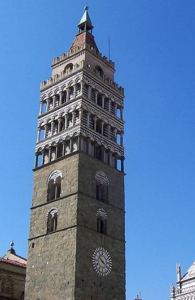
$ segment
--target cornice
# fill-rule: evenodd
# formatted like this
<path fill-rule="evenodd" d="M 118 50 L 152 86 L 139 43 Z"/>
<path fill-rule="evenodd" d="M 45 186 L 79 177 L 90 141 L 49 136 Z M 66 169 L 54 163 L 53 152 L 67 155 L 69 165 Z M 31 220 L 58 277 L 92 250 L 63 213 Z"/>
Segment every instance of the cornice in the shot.
<path fill-rule="evenodd" d="M 117 90 L 99 76 L 93 72 L 90 68 L 86 68 L 86 67 L 83 69 L 84 73 L 84 81 L 104 94 L 109 98 L 116 98 L 117 96 L 119 103 L 120 101 L 120 105 L 123 106 L 124 99 L 124 95 L 119 92 L 117 92 Z M 117 84 L 114 85 L 118 86 Z"/>
<path fill-rule="evenodd" d="M 81 134 L 86 137 L 89 137 L 91 141 L 96 141 L 99 145 L 103 145 L 106 149 L 110 149 L 113 153 L 114 152 L 118 153 L 119 156 L 124 156 L 124 147 L 121 146 L 117 144 L 113 141 L 112 141 L 106 137 L 98 133 L 86 126 L 82 124 L 81 127 Z"/>
<path fill-rule="evenodd" d="M 85 110 L 96 116 L 98 118 L 105 122 L 105 123 L 110 125 L 115 128 L 116 128 L 120 131 L 123 131 L 124 129 L 124 121 L 120 119 L 116 116 L 112 115 L 111 113 L 104 109 L 101 109 L 101 107 L 85 97 L 85 98 L 82 99 L 82 102 L 81 107 Z"/>
<path fill-rule="evenodd" d="M 57 144 L 68 140 L 73 137 L 75 137 L 81 134 L 86 137 L 90 138 L 91 141 L 96 141 L 99 145 L 103 145 L 106 149 L 110 149 L 112 152 L 116 152 L 119 156 L 124 156 L 124 147 L 117 145 L 117 144 L 106 137 L 96 132 L 84 125 L 79 124 L 71 128 L 61 132 L 48 138 L 43 141 L 37 143 L 36 145 L 35 152 L 38 152 L 48 148 L 52 146 L 56 146 Z"/>
<path fill-rule="evenodd" d="M 46 139 L 37 143 L 36 146 L 35 151 L 39 151 L 43 150 L 43 149 L 48 147 L 57 145 L 60 141 L 61 142 L 68 140 L 74 136 L 78 136 L 80 132 L 80 124 L 79 124 L 72 127 L 65 130 L 67 131 L 62 131 L 59 133 L 49 137 Z"/>
<path fill-rule="evenodd" d="M 81 72 L 76 71 L 76 73 L 71 76 L 67 78 L 64 78 L 60 81 L 56 82 L 52 85 L 41 91 L 41 101 L 56 94 L 61 91 L 63 91 L 67 88 L 73 85 L 82 81 L 92 87 L 98 91 L 102 94 L 109 98 L 123 108 L 124 104 L 124 96 L 120 93 L 116 93 L 116 90 L 100 78 L 94 75 L 92 71 L 90 71 L 90 68 L 86 69 L 87 68 L 82 68 Z"/>
<path fill-rule="evenodd" d="M 76 110 L 82 107 L 82 99 L 80 99 L 80 95 L 79 98 L 77 100 L 73 101 L 70 103 L 65 103 L 68 105 L 63 105 L 62 107 L 58 107 L 58 110 L 53 110 L 48 112 L 42 116 L 39 116 L 38 121 L 38 127 L 41 126 L 45 125 L 45 124 L 49 123 L 53 120 L 57 120 L 58 118 L 63 117 L 67 114 Z"/>
<path fill-rule="evenodd" d="M 49 123 L 53 120 L 57 120 L 58 118 L 63 117 L 67 114 L 81 108 L 102 120 L 103 121 L 107 124 L 108 124 L 115 128 L 119 131 L 123 131 L 124 129 L 124 121 L 113 115 L 112 114 L 90 100 L 89 101 L 86 97 L 82 98 L 79 95 L 78 99 L 64 106 L 58 108 L 58 110 L 54 110 L 43 115 L 44 116 L 39 116 L 38 121 L 38 127 L 42 126 Z"/>
<path fill-rule="evenodd" d="M 79 71 L 79 73 L 77 69 L 74 73 L 76 74 L 70 74 L 70 76 L 67 76 L 66 74 L 66 78 L 62 78 L 62 80 L 55 82 L 50 86 L 46 87 L 46 88 L 41 90 L 40 95 L 41 93 L 41 100 L 45 100 L 44 99 L 52 96 L 56 94 L 60 91 L 62 91 L 74 84 L 79 83 L 83 78 L 83 70 Z"/>

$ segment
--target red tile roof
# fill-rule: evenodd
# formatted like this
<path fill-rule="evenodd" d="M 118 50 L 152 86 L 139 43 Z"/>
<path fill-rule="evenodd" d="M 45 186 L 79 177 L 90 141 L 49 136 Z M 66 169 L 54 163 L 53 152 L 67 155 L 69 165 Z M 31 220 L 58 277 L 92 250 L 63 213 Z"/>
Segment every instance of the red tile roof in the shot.
<path fill-rule="evenodd" d="M 8 259 L 0 258 L 0 262 L 3 262 L 17 266 L 19 266 L 25 268 L 26 268 L 26 263 L 22 263 Z"/>

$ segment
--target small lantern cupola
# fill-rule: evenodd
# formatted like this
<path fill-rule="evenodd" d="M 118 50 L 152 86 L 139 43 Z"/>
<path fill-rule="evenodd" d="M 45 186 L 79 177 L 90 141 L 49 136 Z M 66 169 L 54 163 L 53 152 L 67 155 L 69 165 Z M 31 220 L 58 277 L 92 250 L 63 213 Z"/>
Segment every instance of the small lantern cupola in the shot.
<path fill-rule="evenodd" d="M 88 50 L 95 51 L 97 52 L 95 53 L 99 53 L 99 51 L 94 39 L 94 37 L 92 33 L 92 29 L 95 27 L 92 24 L 91 20 L 88 13 L 88 6 L 85 6 L 84 9 L 85 11 L 78 25 L 77 26 L 79 30 L 78 34 L 76 36 L 74 41 L 69 50 L 70 53 L 73 54 L 79 49 L 83 49 L 83 47 L 88 47 Z"/>
<path fill-rule="evenodd" d="M 89 10 L 88 6 L 85 6 L 84 9 L 85 11 L 82 18 L 81 19 L 78 25 L 79 31 L 79 33 L 86 31 L 91 33 L 92 35 L 92 29 L 94 28 L 92 24 L 91 20 L 88 13 L 88 8 Z"/>

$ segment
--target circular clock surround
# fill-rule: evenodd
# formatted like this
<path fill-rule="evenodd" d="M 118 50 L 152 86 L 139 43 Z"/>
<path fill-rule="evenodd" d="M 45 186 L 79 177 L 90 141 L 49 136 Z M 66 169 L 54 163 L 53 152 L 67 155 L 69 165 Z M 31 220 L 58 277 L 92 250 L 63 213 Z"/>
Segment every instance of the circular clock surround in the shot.
<path fill-rule="evenodd" d="M 109 275 L 112 269 L 112 260 L 110 255 L 108 251 L 102 247 L 98 247 L 94 252 L 92 258 L 92 260 L 93 266 L 98 275 L 102 276 L 106 276 Z"/>

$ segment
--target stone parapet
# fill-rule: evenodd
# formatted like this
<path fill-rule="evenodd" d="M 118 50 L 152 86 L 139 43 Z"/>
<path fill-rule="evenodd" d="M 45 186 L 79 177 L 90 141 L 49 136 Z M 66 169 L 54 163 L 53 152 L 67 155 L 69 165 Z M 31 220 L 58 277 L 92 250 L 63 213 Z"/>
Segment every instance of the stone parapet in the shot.
<path fill-rule="evenodd" d="M 59 57 L 55 57 L 52 62 L 52 67 L 57 64 L 72 56 L 77 53 L 83 50 L 87 50 L 89 51 L 98 58 L 100 59 L 106 64 L 113 69 L 115 68 L 115 63 L 107 58 L 107 57 L 102 55 L 102 53 L 101 53 L 96 49 L 92 47 L 90 47 L 90 45 L 86 43 L 84 43 L 84 44 L 80 46 L 70 50 L 65 54 L 66 53 L 61 54 Z"/>
<path fill-rule="evenodd" d="M 83 69 L 88 70 L 86 71 L 92 74 L 95 75 L 102 81 L 116 90 L 118 92 L 123 95 L 124 95 L 124 88 L 120 86 L 115 82 L 106 76 L 101 77 L 100 75 L 96 73 L 94 69 L 90 68 L 86 61 L 81 61 L 80 65 L 74 65 L 73 69 L 72 70 L 68 70 L 65 72 L 61 72 L 49 78 L 45 81 L 41 82 L 40 89 L 42 91 L 63 80 L 64 79 L 68 78 L 68 77 L 73 75 Z M 63 62 L 61 61 L 63 60 L 59 60 L 59 63 Z"/>

